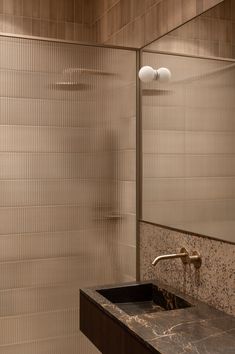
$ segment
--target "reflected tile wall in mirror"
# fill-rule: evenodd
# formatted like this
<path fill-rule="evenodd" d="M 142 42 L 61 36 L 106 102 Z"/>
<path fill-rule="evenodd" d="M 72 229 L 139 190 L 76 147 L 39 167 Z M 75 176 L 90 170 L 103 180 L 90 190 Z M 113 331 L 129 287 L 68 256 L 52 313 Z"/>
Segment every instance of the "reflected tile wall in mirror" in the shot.
<path fill-rule="evenodd" d="M 206 57 L 235 58 L 235 41 L 234 37 L 235 21 L 235 2 L 232 0 L 225 0 L 211 9 L 203 13 L 199 16 L 176 29 L 170 32 L 166 35 L 153 42 L 149 45 L 144 48 L 146 49 L 156 51 L 166 52 L 174 54 L 181 54 Z"/>
<path fill-rule="evenodd" d="M 235 178 L 235 128 L 234 111 L 235 63 L 227 61 L 203 59 L 153 53 L 143 53 L 143 65 L 150 65 L 155 68 L 164 66 L 170 69 L 172 73 L 172 81 L 166 85 L 155 82 L 143 85 L 142 98 L 143 156 L 143 220 L 234 242 Z"/>

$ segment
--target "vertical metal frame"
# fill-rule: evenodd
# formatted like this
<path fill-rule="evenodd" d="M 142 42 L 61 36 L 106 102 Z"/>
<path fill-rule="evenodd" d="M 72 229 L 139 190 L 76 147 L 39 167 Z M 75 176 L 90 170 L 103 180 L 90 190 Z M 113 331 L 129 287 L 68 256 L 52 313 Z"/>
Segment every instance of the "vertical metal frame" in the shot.
<path fill-rule="evenodd" d="M 142 105 L 141 84 L 138 75 L 139 70 L 142 64 L 142 50 L 137 50 L 136 53 L 136 279 L 140 281 L 140 222 L 139 222 L 142 218 L 142 170 L 143 172 L 142 163 Z"/>

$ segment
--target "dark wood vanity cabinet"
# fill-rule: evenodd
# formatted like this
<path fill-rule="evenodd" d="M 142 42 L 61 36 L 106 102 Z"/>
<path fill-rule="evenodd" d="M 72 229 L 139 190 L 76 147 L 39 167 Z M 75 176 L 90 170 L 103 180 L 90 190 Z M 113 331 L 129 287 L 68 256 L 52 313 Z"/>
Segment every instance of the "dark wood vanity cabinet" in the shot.
<path fill-rule="evenodd" d="M 100 350 L 102 354 L 141 354 L 160 353 L 153 348 L 147 348 L 146 343 L 144 344 L 133 334 L 125 327 L 106 314 L 84 294 L 81 291 L 80 298 L 80 329 L 85 336 Z"/>

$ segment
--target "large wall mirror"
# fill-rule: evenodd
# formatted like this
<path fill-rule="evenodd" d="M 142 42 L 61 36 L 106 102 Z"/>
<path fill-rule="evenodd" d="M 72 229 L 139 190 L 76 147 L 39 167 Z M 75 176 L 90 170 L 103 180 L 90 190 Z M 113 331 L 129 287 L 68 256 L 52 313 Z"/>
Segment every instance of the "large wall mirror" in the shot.
<path fill-rule="evenodd" d="M 162 83 L 157 80 L 141 84 L 142 134 L 142 220 L 166 226 L 231 242 L 235 242 L 235 1 L 225 0 L 224 2 L 161 38 L 144 48 L 141 60 L 141 66 L 147 65 L 154 68 L 165 67 L 171 71 L 172 77 L 168 83 Z"/>

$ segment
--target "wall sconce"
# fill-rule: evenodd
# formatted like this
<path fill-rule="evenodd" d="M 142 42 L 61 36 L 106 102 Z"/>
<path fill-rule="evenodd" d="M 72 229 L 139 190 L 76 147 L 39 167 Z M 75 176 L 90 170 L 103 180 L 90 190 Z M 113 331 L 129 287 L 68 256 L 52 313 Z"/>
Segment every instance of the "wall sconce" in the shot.
<path fill-rule="evenodd" d="M 156 80 L 163 83 L 169 82 L 171 78 L 171 73 L 169 69 L 162 67 L 156 70 L 149 66 L 143 66 L 139 71 L 139 75 L 138 73 L 139 78 L 141 81 L 146 83 L 149 82 Z"/>

